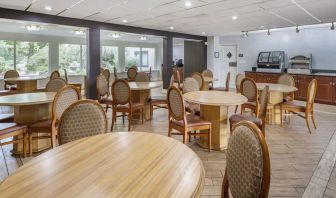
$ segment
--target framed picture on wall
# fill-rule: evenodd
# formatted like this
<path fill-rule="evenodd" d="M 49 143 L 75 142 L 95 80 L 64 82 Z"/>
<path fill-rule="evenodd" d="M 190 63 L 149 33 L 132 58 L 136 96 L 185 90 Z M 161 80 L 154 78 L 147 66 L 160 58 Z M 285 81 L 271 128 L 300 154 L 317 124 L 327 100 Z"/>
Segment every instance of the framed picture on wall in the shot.
<path fill-rule="evenodd" d="M 214 58 L 219 58 L 219 52 L 214 52 Z"/>

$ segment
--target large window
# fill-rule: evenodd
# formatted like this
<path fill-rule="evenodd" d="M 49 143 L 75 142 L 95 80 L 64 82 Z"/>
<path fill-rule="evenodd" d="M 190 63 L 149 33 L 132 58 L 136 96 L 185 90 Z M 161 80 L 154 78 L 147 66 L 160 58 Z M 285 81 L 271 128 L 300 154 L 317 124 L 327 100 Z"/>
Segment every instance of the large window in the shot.
<path fill-rule="evenodd" d="M 0 40 L 0 74 L 4 74 L 6 70 L 14 69 L 14 41 L 2 40 Z"/>
<path fill-rule="evenodd" d="M 125 64 L 127 68 L 132 66 L 134 65 L 139 66 L 140 64 L 140 48 L 134 47 L 126 47 L 125 50 L 125 62 L 126 62 Z"/>
<path fill-rule="evenodd" d="M 118 47 L 112 46 L 102 46 L 102 56 L 101 54 L 102 60 L 102 65 L 103 67 L 108 69 L 112 71 L 113 71 L 113 68 L 118 68 Z"/>
<path fill-rule="evenodd" d="M 125 50 L 125 55 L 126 67 L 129 67 L 135 65 L 141 70 L 139 71 L 145 71 L 149 70 L 150 67 L 154 67 L 155 65 L 155 48 L 146 48 L 130 47 L 126 47 Z"/>
<path fill-rule="evenodd" d="M 86 72 L 86 45 L 74 44 L 60 44 L 59 47 L 59 59 L 60 69 L 66 69 L 69 75 L 70 74 L 85 74 Z"/>
<path fill-rule="evenodd" d="M 150 66 L 151 67 L 153 68 L 155 65 L 155 48 L 142 48 L 141 51 L 141 62 L 142 62 L 141 66 L 142 70 L 149 70 Z"/>

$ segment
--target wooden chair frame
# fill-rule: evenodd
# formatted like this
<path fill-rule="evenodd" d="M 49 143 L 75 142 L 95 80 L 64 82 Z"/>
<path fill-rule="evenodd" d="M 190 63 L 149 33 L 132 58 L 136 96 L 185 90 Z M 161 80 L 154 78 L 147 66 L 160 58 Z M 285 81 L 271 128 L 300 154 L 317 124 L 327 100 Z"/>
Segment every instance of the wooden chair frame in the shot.
<path fill-rule="evenodd" d="M 0 131 L 0 144 L 1 147 L 5 145 L 21 142 L 22 140 L 22 148 L 23 156 L 26 157 L 26 144 L 27 136 L 28 129 L 27 131 L 27 126 L 23 125 L 22 126 L 18 125 L 17 126 L 11 127 L 1 130 L 1 131 L 5 133 L 3 135 Z M 13 137 L 12 139 L 5 142 L 1 142 L 1 140 L 3 140 L 11 137 Z M 22 135 L 22 138 L 20 138 L 20 135 Z M 16 136 L 18 138 L 13 138 Z M 6 124 L 4 123 L 0 123 L 1 124 Z"/>
<path fill-rule="evenodd" d="M 259 93 L 255 82 L 252 78 L 246 77 L 241 81 L 240 87 L 240 91 L 242 95 L 243 93 L 243 86 L 245 81 L 249 81 L 252 82 L 255 87 L 255 98 L 253 100 L 255 101 L 248 101 L 251 102 L 255 102 L 256 104 L 257 105 L 252 105 L 248 103 L 245 103 L 241 105 L 241 113 L 242 115 L 245 110 L 245 108 L 251 109 L 254 114 L 255 112 L 256 117 L 258 117 L 259 111 L 259 103 L 258 99 L 259 97 Z"/>
<path fill-rule="evenodd" d="M 295 80 L 293 76 L 285 73 L 281 75 L 280 75 L 277 82 L 279 84 L 283 84 L 279 82 L 282 77 L 285 76 L 291 79 L 289 80 L 293 82 L 293 85 L 290 86 L 295 86 Z M 295 93 L 293 92 L 289 92 L 291 93 L 285 93 L 283 94 L 285 99 L 287 95 L 288 97 L 289 95 L 290 99 L 289 101 L 294 101 L 295 97 Z"/>
<path fill-rule="evenodd" d="M 61 76 L 59 71 L 57 70 L 56 70 L 52 71 L 52 73 L 50 75 L 49 81 L 50 80 L 51 80 L 55 78 L 60 78 Z M 69 82 L 67 80 L 67 76 L 65 80 L 67 81 L 65 82 Z"/>
<path fill-rule="evenodd" d="M 243 80 L 243 74 L 237 74 L 235 80 L 236 93 L 241 93 L 240 90 L 240 85 L 242 80 L 239 82 L 240 77 L 242 77 Z M 237 113 L 238 107 L 238 105 L 236 105 L 235 109 L 235 113 Z"/>
<path fill-rule="evenodd" d="M 203 90 L 204 82 L 204 77 L 202 76 L 203 75 L 198 72 L 193 72 L 191 75 L 192 78 L 197 75 L 198 76 L 203 80 L 200 81 L 202 81 L 200 85 L 200 90 Z"/>
<path fill-rule="evenodd" d="M 253 123 L 249 121 L 242 121 L 237 124 L 234 129 L 239 126 L 245 126 L 249 128 L 252 131 L 259 141 L 261 148 L 263 159 L 263 176 L 260 189 L 259 198 L 267 198 L 269 193 L 270 181 L 270 177 L 271 173 L 270 168 L 270 159 L 269 154 L 268 147 L 266 143 L 266 140 L 259 128 Z M 222 192 L 221 197 L 224 198 L 229 198 L 229 183 L 227 173 L 227 169 L 225 169 L 225 174 L 222 185 Z"/>
<path fill-rule="evenodd" d="M 4 79 L 9 78 L 15 77 L 19 77 L 20 76 L 18 72 L 16 71 L 18 70 L 9 70 L 7 71 L 6 71 L 4 75 Z M 11 83 L 13 82 L 4 81 L 4 90 L 9 90 L 9 88 L 7 88 L 7 85 L 16 85 L 16 84 L 15 82 Z M 16 75 L 11 75 L 14 74 Z M 9 75 L 11 76 L 8 76 Z"/>
<path fill-rule="evenodd" d="M 102 103 L 100 102 L 103 98 L 104 97 L 106 96 L 106 100 L 107 98 L 110 94 L 110 90 L 108 86 L 108 81 L 107 84 L 107 92 L 103 93 L 99 93 L 98 84 L 98 82 L 99 78 L 103 76 L 104 78 L 106 77 L 102 74 L 99 74 L 96 79 L 96 90 L 97 98 L 99 103 L 107 105 L 105 107 L 106 113 L 110 107 L 111 108 L 113 107 L 107 103 Z M 112 101 L 111 99 L 111 103 L 112 105 Z"/>
<path fill-rule="evenodd" d="M 133 66 L 131 67 L 127 70 L 127 77 L 128 81 L 135 81 L 136 76 L 138 72 L 138 70 Z M 131 77 L 130 75 L 130 71 L 132 71 L 133 69 L 136 73 L 134 77 Z"/>

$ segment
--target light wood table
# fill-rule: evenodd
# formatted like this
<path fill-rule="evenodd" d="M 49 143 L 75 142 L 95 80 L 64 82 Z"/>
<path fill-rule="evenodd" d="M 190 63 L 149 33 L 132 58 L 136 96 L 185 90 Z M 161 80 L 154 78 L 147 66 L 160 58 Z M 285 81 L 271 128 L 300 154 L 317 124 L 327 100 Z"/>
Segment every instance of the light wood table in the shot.
<path fill-rule="evenodd" d="M 202 90 L 209 90 L 210 88 L 210 83 L 214 83 L 212 82 L 218 81 L 218 79 L 210 77 L 203 77 L 204 81 L 203 85 Z"/>
<path fill-rule="evenodd" d="M 146 120 L 150 119 L 150 104 L 148 103 L 148 99 L 149 99 L 151 95 L 150 93 L 151 89 L 157 88 L 162 86 L 162 82 L 160 81 L 158 82 L 129 82 L 129 84 L 131 91 L 131 98 L 132 102 L 142 103 L 145 104 L 145 118 Z M 140 113 L 135 111 L 134 118 L 138 118 L 140 117 Z"/>
<path fill-rule="evenodd" d="M 195 91 L 184 94 L 184 99 L 189 102 L 193 103 L 200 104 L 200 109 L 201 117 L 205 120 L 211 121 L 212 125 L 211 133 L 212 139 L 212 143 L 211 147 L 216 150 L 222 150 L 226 149 L 230 130 L 229 127 L 229 117 L 228 112 L 229 106 L 234 106 L 242 104 L 248 101 L 245 96 L 233 92 L 215 91 Z M 208 142 L 207 137 L 200 137 L 200 145 L 205 148 L 208 148 Z"/>
<path fill-rule="evenodd" d="M 51 117 L 51 105 L 55 96 L 56 92 L 38 92 L 36 93 L 29 93 L 17 94 L 5 96 L 0 97 L 0 106 L 10 106 L 14 107 L 14 122 L 20 124 L 29 125 L 39 120 L 46 119 Z M 35 152 L 43 150 L 50 147 L 50 141 L 47 139 L 40 139 L 33 142 L 33 151 Z M 15 143 L 13 147 L 13 153 L 22 153 L 22 147 L 21 143 Z"/>
<path fill-rule="evenodd" d="M 296 87 L 285 85 L 270 83 L 257 83 L 257 88 L 260 92 L 266 85 L 269 86 L 269 96 L 268 115 L 266 120 L 268 124 L 280 124 L 281 120 L 280 109 L 275 107 L 282 102 L 283 102 L 284 94 L 287 93 L 298 91 Z"/>
<path fill-rule="evenodd" d="M 9 78 L 3 79 L 7 82 L 12 82 L 17 84 L 17 91 L 20 92 L 34 92 L 37 88 L 37 80 L 46 79 L 46 77 L 38 76 L 22 76 L 24 77 L 19 77 Z"/>
<path fill-rule="evenodd" d="M 4 181 L 0 186 L 1 197 L 32 197 L 36 198 L 43 197 L 137 197 L 200 197 L 204 184 L 204 169 L 201 160 L 192 150 L 175 139 L 156 134 L 139 132 L 121 132 L 117 133 L 109 133 L 81 139 L 55 148 L 33 159 L 21 167 Z"/>

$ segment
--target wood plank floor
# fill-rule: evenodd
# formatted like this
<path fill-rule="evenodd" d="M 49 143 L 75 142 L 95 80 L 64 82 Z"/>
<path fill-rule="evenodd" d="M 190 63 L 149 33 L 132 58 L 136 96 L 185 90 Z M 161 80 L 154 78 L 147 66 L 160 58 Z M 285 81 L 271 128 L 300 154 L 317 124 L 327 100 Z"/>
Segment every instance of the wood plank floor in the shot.
<path fill-rule="evenodd" d="M 322 105 L 317 104 L 316 107 L 316 113 L 317 129 L 310 135 L 305 125 L 305 120 L 299 117 L 292 117 L 289 125 L 287 122 L 283 128 L 277 125 L 267 126 L 266 135 L 267 143 L 269 148 L 271 161 L 271 180 L 270 197 L 302 197 L 324 153 L 325 153 L 329 143 L 336 130 L 336 106 Z M 206 174 L 205 187 L 203 193 L 203 197 L 220 197 L 221 191 L 221 186 L 224 174 L 225 166 L 225 151 L 213 151 L 209 154 L 206 149 L 202 149 L 193 141 L 188 144 L 198 155 L 203 162 Z M 154 111 L 154 120 L 145 122 L 143 126 L 135 120 L 133 130 L 136 131 L 141 131 L 161 134 L 166 136 L 168 128 L 167 110 L 162 109 Z M 0 181 L 3 180 L 20 166 L 32 158 L 16 158 L 10 155 L 11 145 L 3 146 L 0 155 Z M 334 163 L 327 185 L 318 190 L 318 194 L 322 197 L 330 198 L 331 197 L 336 197 L 336 168 Z M 127 131 L 127 124 L 123 125 L 119 118 L 114 131 Z M 109 125 L 111 121 L 111 113 L 108 113 Z M 174 138 L 181 140 L 179 136 Z M 235 107 L 232 107 L 231 113 Z"/>

